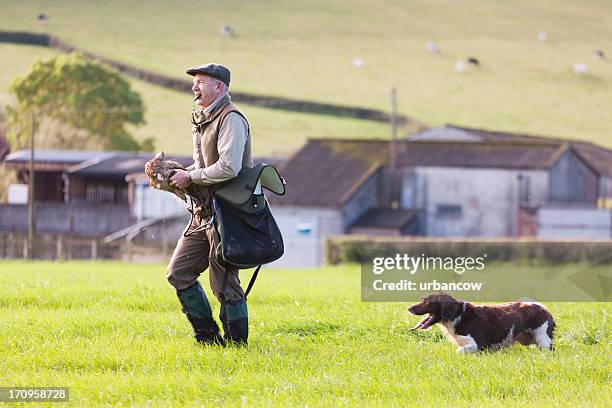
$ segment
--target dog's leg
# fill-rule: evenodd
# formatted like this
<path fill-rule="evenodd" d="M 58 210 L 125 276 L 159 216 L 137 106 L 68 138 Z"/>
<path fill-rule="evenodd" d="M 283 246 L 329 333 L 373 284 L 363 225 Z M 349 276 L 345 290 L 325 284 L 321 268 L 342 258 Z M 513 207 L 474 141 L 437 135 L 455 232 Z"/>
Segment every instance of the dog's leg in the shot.
<path fill-rule="evenodd" d="M 463 345 L 456 350 L 456 354 L 463 354 L 476 353 L 478 350 L 478 346 L 473 337 L 469 335 L 465 336 L 456 336 L 457 342 Z"/>
<path fill-rule="evenodd" d="M 535 329 L 533 329 L 533 334 L 536 344 L 541 348 L 552 349 L 552 340 L 547 333 L 549 322 L 547 321 L 542 324 L 542 325 Z"/>

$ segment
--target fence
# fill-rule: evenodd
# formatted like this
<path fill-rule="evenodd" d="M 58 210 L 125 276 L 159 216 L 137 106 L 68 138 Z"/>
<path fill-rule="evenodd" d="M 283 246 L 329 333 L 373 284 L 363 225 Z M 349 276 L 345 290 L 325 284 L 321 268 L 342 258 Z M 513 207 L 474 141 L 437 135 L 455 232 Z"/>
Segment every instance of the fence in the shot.
<path fill-rule="evenodd" d="M 90 203 L 36 202 L 35 206 L 36 222 L 36 232 L 44 234 L 56 234 L 86 237 L 94 237 L 107 235 L 133 224 L 136 220 L 130 214 L 129 207 L 125 205 Z M 28 205 L 14 204 L 0 204 L 0 231 L 17 233 L 28 231 Z"/>
<path fill-rule="evenodd" d="M 35 259 L 54 260 L 93 259 L 117 259 L 117 253 L 116 246 L 111 246 L 103 245 L 100 239 L 93 237 L 79 237 L 48 234 L 37 234 L 33 243 L 33 250 Z M 28 239 L 27 234 L 10 232 L 0 232 L 0 258 L 9 259 L 13 259 L 28 258 Z"/>
<path fill-rule="evenodd" d="M 57 260 L 62 261 L 66 260 L 89 259 L 121 260 L 133 262 L 168 262 L 176 242 L 164 241 L 129 241 L 121 240 L 110 243 L 105 243 L 102 237 L 79 237 L 49 234 L 37 234 L 33 243 L 33 258 L 40 260 Z M 28 249 L 28 237 L 25 233 L 0 232 L 0 259 L 25 259 L 29 258 Z"/>
<path fill-rule="evenodd" d="M 184 212 L 137 223 L 134 217 L 130 216 L 128 207 L 121 205 L 106 205 L 87 203 L 57 203 L 37 202 L 36 207 L 36 231 L 34 239 L 33 258 L 38 259 L 65 260 L 76 259 L 119 259 L 131 261 L 166 261 L 170 256 L 190 217 Z M 13 259 L 28 258 L 28 228 L 27 205 L 0 204 L 0 258 Z"/>

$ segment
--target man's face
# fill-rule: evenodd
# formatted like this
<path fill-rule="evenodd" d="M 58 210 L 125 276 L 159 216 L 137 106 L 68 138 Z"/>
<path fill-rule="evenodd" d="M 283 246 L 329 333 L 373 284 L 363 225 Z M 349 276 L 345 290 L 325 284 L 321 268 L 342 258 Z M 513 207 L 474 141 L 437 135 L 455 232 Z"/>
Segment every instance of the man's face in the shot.
<path fill-rule="evenodd" d="M 221 82 L 212 77 L 201 74 L 197 74 L 194 76 L 192 90 L 194 93 L 196 103 L 203 108 L 205 108 L 211 105 L 221 92 L 223 85 Z"/>

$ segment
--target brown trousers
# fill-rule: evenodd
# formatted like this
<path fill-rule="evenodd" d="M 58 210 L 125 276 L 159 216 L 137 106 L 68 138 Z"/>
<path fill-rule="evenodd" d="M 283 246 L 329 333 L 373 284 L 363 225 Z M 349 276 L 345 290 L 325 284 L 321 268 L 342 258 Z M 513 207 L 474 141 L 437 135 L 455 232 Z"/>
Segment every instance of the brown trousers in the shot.
<path fill-rule="evenodd" d="M 224 266 L 216 258 L 214 251 L 219 241 L 217 232 L 212 228 L 202 230 L 197 228 L 208 223 L 210 217 L 202 218 L 196 215 L 192 219 L 184 234 L 179 240 L 168 265 L 166 278 L 173 287 L 178 290 L 186 289 L 194 284 L 202 272 L 209 268 L 209 279 L 212 292 L 219 301 L 225 272 L 229 273 L 224 295 L 225 300 L 231 302 L 244 299 L 244 292 L 240 285 L 237 268 Z"/>

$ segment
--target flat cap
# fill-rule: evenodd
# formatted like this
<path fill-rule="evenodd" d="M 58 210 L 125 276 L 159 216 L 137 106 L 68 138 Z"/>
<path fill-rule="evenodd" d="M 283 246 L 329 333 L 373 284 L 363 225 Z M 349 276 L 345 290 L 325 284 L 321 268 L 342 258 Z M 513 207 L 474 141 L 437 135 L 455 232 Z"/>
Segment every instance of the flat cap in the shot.
<path fill-rule="evenodd" d="M 186 70 L 186 73 L 192 76 L 194 76 L 199 73 L 213 77 L 221 81 L 229 87 L 230 81 L 230 73 L 229 69 L 224 66 L 218 64 L 210 63 L 192 67 Z"/>

